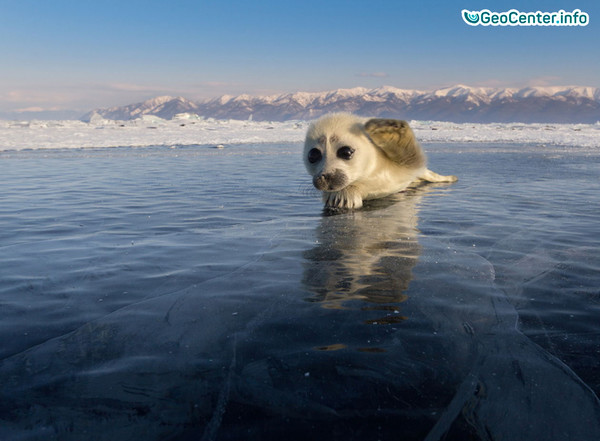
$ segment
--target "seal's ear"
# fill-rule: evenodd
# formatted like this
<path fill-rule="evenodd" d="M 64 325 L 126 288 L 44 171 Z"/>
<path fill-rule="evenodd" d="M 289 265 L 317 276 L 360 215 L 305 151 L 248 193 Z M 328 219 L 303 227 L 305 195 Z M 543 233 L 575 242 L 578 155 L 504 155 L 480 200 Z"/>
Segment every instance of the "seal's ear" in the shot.
<path fill-rule="evenodd" d="M 401 165 L 417 168 L 425 166 L 426 162 L 425 156 L 420 146 L 416 140 L 413 132 L 406 121 L 390 119 L 377 119 L 369 119 L 365 124 L 365 131 L 375 145 L 385 152 L 386 155 L 393 161 Z"/>

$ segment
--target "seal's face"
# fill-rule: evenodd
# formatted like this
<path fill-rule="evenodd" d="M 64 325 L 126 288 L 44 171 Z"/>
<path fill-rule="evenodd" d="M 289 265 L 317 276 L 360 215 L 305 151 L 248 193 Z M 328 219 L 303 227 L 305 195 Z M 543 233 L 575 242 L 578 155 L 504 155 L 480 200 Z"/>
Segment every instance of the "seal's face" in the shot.
<path fill-rule="evenodd" d="M 307 134 L 304 150 L 304 162 L 308 171 L 313 177 L 313 185 L 319 190 L 326 192 L 333 192 L 342 190 L 352 184 L 369 171 L 372 160 L 372 152 L 375 148 L 364 132 L 362 121 L 355 116 L 344 114 L 337 114 L 319 120 L 310 127 Z"/>

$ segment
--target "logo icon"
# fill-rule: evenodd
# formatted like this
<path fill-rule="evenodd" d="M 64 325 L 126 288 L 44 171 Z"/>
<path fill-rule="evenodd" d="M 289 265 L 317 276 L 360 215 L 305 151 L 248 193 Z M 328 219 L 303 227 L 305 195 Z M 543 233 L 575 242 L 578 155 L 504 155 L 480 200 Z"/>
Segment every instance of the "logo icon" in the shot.
<path fill-rule="evenodd" d="M 480 18 L 478 13 L 476 12 L 472 12 L 465 9 L 466 10 L 462 10 L 462 12 L 463 20 L 468 24 L 474 26 L 478 24 Z"/>

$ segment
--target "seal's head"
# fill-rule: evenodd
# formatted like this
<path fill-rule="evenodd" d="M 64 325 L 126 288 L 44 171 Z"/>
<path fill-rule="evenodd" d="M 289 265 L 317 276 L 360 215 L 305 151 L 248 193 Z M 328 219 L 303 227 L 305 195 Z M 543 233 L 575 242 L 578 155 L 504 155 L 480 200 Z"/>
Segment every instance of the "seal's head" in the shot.
<path fill-rule="evenodd" d="M 372 143 L 364 130 L 364 122 L 361 118 L 348 114 L 341 113 L 326 116 L 314 122 L 308 129 L 304 149 L 304 163 L 309 173 L 313 178 L 313 185 L 319 190 L 326 192 L 334 192 L 342 190 L 369 174 L 373 166 L 376 147 Z"/>

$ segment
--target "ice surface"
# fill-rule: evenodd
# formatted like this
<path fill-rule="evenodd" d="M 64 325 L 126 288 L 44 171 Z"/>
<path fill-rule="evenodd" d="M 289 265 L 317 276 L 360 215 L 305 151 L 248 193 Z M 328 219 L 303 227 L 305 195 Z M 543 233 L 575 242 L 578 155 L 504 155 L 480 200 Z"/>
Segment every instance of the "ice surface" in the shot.
<path fill-rule="evenodd" d="M 96 117 L 89 123 L 77 121 L 0 121 L 0 150 L 46 149 L 132 146 L 136 147 L 155 146 L 202 145 L 253 143 L 298 142 L 303 140 L 308 126 L 307 121 L 267 122 L 205 119 L 189 114 L 182 114 L 172 120 L 164 120 L 158 117 L 148 116 L 129 121 L 112 121 Z M 589 148 L 600 148 L 600 124 L 460 124 L 444 122 L 412 121 L 411 124 L 420 142 L 462 143 L 469 142 L 479 143 L 483 142 L 546 145 L 573 145 Z"/>
<path fill-rule="evenodd" d="M 250 440 L 365 439 L 430 441 L 563 439 L 594 441 L 600 438 L 599 292 L 600 238 L 597 209 L 600 198 L 600 155 L 593 147 L 542 147 L 538 144 L 428 144 L 429 163 L 434 170 L 460 176 L 456 184 L 426 186 L 367 204 L 362 210 L 327 217 L 300 160 L 301 142 L 290 143 L 227 145 L 223 150 L 191 146 L 6 152 L 1 159 L 0 250 L 0 440 Z M 241 132 L 260 123 L 235 123 Z M 144 124 L 159 126 L 163 122 L 148 119 Z"/>

